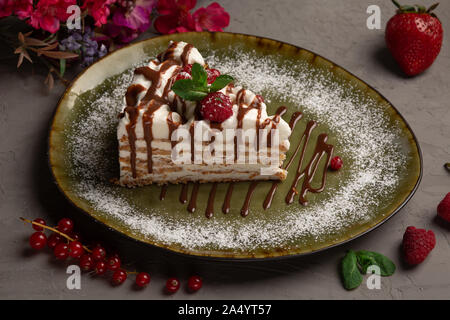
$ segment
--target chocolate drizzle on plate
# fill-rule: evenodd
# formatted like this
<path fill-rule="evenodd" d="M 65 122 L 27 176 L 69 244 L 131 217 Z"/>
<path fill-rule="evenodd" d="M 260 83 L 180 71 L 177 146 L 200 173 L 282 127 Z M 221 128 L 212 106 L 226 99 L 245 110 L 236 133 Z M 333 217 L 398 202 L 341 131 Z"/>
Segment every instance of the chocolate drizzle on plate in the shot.
<path fill-rule="evenodd" d="M 205 213 L 205 214 L 207 218 L 211 218 L 213 216 L 214 212 L 214 204 L 215 196 L 217 188 L 217 183 L 213 183 L 213 185 L 212 185 L 208 199 L 207 207 Z"/>
<path fill-rule="evenodd" d="M 295 178 L 290 189 L 287 194 L 285 200 L 288 205 L 293 203 L 295 196 L 299 194 L 299 203 L 306 206 L 308 203 L 306 196 L 307 192 L 318 193 L 324 190 L 328 168 L 332 157 L 334 147 L 327 143 L 328 135 L 323 133 L 318 136 L 313 155 L 304 169 L 302 170 L 306 151 L 312 132 L 317 126 L 316 121 L 309 121 L 292 155 L 283 168 L 288 170 L 300 152 Z M 243 217 L 248 216 L 252 197 L 260 181 L 253 181 L 249 186 L 243 205 L 240 212 Z M 217 183 L 213 183 L 210 190 L 207 206 L 205 213 L 207 218 L 211 218 L 214 213 L 214 203 L 217 187 Z M 230 182 L 222 206 L 222 212 L 225 214 L 229 213 L 231 208 L 231 200 L 233 193 L 235 182 Z M 263 203 L 264 210 L 267 210 L 271 205 L 280 181 L 274 181 Z M 322 159 L 326 154 L 326 158 L 324 164 L 320 187 L 316 188 L 312 187 L 312 183 L 316 174 L 317 170 Z M 188 208 L 188 212 L 195 212 L 199 185 L 200 184 L 195 182 Z M 293 133 L 296 126 L 303 116 L 302 112 L 296 112 L 292 114 L 289 125 Z M 188 184 L 184 184 L 181 191 L 180 198 L 180 202 L 187 203 Z M 287 107 L 279 107 L 274 118 L 280 117 L 286 113 Z M 297 186 L 303 178 L 301 189 L 297 191 Z"/>
<path fill-rule="evenodd" d="M 166 183 L 165 185 L 163 185 L 161 186 L 161 190 L 159 198 L 161 201 L 164 200 L 167 192 L 168 186 Z"/>
<path fill-rule="evenodd" d="M 188 211 L 192 213 L 195 212 L 196 208 L 197 197 L 200 185 L 197 181 L 196 183 L 194 183 L 193 189 L 192 191 L 190 200 L 188 206 Z"/>
<path fill-rule="evenodd" d="M 227 191 L 222 208 L 222 212 L 225 214 L 229 213 L 230 209 L 232 193 L 233 193 L 234 186 L 234 182 L 230 182 Z"/>

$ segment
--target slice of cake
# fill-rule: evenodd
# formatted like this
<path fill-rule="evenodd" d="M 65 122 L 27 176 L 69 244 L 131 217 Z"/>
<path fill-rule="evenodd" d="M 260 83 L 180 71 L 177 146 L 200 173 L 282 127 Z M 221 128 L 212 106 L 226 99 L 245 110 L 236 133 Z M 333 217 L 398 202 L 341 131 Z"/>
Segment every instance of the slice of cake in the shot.
<path fill-rule="evenodd" d="M 140 186 L 154 183 L 161 184 L 171 183 L 240 181 L 251 180 L 285 180 L 287 172 L 281 168 L 290 144 L 291 127 L 281 117 L 287 109 L 281 107 L 274 116 L 268 116 L 263 98 L 246 89 L 233 85 L 231 77 L 221 74 L 217 69 L 209 69 L 199 51 L 190 44 L 182 42 L 171 42 L 167 50 L 160 54 L 146 66 L 137 68 L 131 85 L 127 89 L 124 101 L 125 105 L 119 121 L 118 130 L 120 173 L 119 183 L 124 186 Z"/>

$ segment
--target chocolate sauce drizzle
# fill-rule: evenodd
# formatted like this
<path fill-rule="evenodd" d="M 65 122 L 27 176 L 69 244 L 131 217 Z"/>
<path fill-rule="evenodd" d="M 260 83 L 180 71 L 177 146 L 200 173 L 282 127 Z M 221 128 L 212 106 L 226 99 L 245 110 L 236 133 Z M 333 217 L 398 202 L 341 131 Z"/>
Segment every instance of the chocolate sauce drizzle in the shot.
<path fill-rule="evenodd" d="M 190 200 L 188 206 L 188 211 L 192 213 L 195 212 L 198 192 L 200 185 L 197 181 L 196 183 L 194 183 L 193 189 L 192 191 Z"/>
<path fill-rule="evenodd" d="M 165 185 L 163 185 L 161 186 L 161 190 L 159 198 L 161 201 L 164 200 L 167 192 L 168 186 L 166 183 Z"/>
<path fill-rule="evenodd" d="M 225 214 L 229 213 L 231 204 L 231 199 L 234 187 L 234 182 L 230 182 L 227 191 L 222 208 L 222 212 Z"/>
<path fill-rule="evenodd" d="M 298 193 L 299 197 L 299 203 L 306 206 L 308 202 L 305 195 L 309 192 L 316 193 L 323 192 L 326 181 L 327 169 L 330 164 L 333 152 L 333 146 L 326 143 L 328 138 L 327 134 L 319 134 L 314 152 L 309 162 L 302 171 L 305 154 L 312 132 L 318 124 L 314 121 L 309 121 L 293 154 L 284 167 L 285 171 L 289 169 L 300 151 L 295 178 L 285 200 L 287 204 L 291 204 Z M 249 187 L 242 207 L 240 212 L 243 217 L 248 216 L 252 197 L 259 183 L 258 181 L 253 181 Z M 214 213 L 214 203 L 217 187 L 217 183 L 213 183 L 211 188 L 205 213 L 207 218 L 211 218 Z M 225 214 L 230 213 L 231 201 L 235 182 L 229 183 L 222 207 L 222 212 Z M 271 206 L 274 196 L 281 181 L 274 181 L 263 203 L 263 207 L 266 211 Z M 320 187 L 315 188 L 311 185 L 316 173 L 321 160 L 326 155 Z M 199 183 L 195 183 L 193 189 L 188 207 L 189 212 L 195 212 Z M 295 112 L 290 119 L 289 125 L 293 133 L 298 122 L 304 115 L 300 112 Z M 183 204 L 187 202 L 187 192 L 188 184 L 184 184 L 181 191 L 180 200 Z M 277 123 L 276 118 L 285 114 L 287 110 L 286 107 L 279 107 L 273 120 Z M 304 179 L 300 191 L 297 191 L 297 187 L 301 179 Z"/>
<path fill-rule="evenodd" d="M 214 212 L 214 204 L 215 196 L 217 188 L 217 183 L 213 183 L 212 188 L 211 186 L 210 194 L 209 194 L 207 207 L 205 213 L 205 214 L 207 218 L 211 218 L 213 216 Z"/>
<path fill-rule="evenodd" d="M 187 203 L 188 186 L 189 183 L 185 183 L 187 184 L 183 184 L 182 187 L 179 199 L 179 201 L 183 204 Z"/>
<path fill-rule="evenodd" d="M 245 200 L 240 212 L 242 214 L 240 215 L 244 217 L 248 216 L 249 212 L 249 207 L 252 196 L 258 184 L 259 183 L 255 181 L 250 184 Z"/>
<path fill-rule="evenodd" d="M 166 54 L 158 56 L 160 70 L 154 70 L 149 67 L 141 67 L 136 69 L 134 73 L 137 75 L 143 75 L 147 80 L 151 81 L 151 86 L 146 92 L 139 105 L 137 105 L 138 99 L 138 95 L 146 89 L 143 86 L 138 84 L 131 85 L 127 90 L 125 98 L 127 105 L 125 112 L 129 114 L 130 123 L 126 126 L 130 148 L 130 161 L 133 178 L 136 178 L 136 134 L 135 130 L 139 112 L 142 108 L 147 107 L 143 115 L 144 140 L 146 141 L 147 151 L 147 165 L 149 174 L 153 172 L 152 150 L 151 143 L 153 139 L 153 135 L 152 130 L 154 113 L 164 104 L 169 104 L 167 97 L 170 90 L 173 84 L 174 78 L 168 80 L 164 88 L 161 97 L 156 94 L 157 89 L 161 86 L 161 80 L 166 71 L 175 66 L 180 69 L 180 62 L 173 60 L 173 56 L 177 43 L 173 42 L 165 53 Z M 181 57 L 181 63 L 186 64 L 193 46 L 188 44 L 184 48 Z M 167 121 L 169 128 L 169 138 L 180 124 L 174 122 L 170 113 Z"/>

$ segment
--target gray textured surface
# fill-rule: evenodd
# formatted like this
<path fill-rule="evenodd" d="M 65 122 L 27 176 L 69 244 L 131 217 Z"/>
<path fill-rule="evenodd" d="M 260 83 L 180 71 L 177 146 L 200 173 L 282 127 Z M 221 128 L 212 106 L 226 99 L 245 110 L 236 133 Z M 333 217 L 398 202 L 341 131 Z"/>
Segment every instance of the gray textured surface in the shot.
<path fill-rule="evenodd" d="M 32 76 L 31 67 L 16 72 L 14 64 L 0 66 L 0 231 L 0 298 L 113 299 L 197 298 L 216 299 L 224 298 L 305 299 L 333 298 L 350 299 L 358 298 L 369 299 L 450 298 L 450 279 L 447 274 L 450 267 L 450 228 L 435 219 L 437 204 L 450 189 L 450 176 L 443 168 L 444 162 L 450 161 L 450 69 L 449 36 L 445 37 L 443 50 L 431 69 L 417 78 L 407 79 L 402 76 L 384 48 L 384 30 L 367 30 L 366 24 L 368 4 L 377 4 L 381 6 L 383 27 L 394 11 L 389 1 L 373 0 L 285 0 L 281 1 L 244 0 L 220 1 L 231 15 L 230 31 L 269 37 L 305 47 L 334 61 L 371 84 L 390 100 L 405 117 L 418 137 L 424 157 L 424 174 L 422 182 L 416 194 L 403 210 L 382 227 L 349 244 L 307 257 L 269 262 L 251 263 L 212 262 L 178 256 L 133 242 L 104 229 L 72 208 L 52 184 L 46 161 L 46 141 L 49 122 L 63 87 L 59 86 L 50 94 L 46 93 L 41 75 Z M 55 263 L 50 254 L 30 252 L 26 241 L 32 229 L 18 220 L 19 216 L 42 217 L 54 224 L 61 216 L 69 216 L 74 219 L 80 231 L 116 247 L 129 265 L 129 269 L 148 270 L 153 276 L 151 284 L 146 290 L 134 290 L 131 280 L 119 288 L 112 288 L 107 281 L 86 275 L 82 275 L 82 289 L 69 291 L 66 287 L 65 263 Z M 372 250 L 384 253 L 396 262 L 398 270 L 394 276 L 382 279 L 382 290 L 368 290 L 365 285 L 349 293 L 342 288 L 337 268 L 340 257 L 350 248 Z M 437 246 L 425 263 L 414 269 L 405 267 L 401 262 L 399 247 L 404 229 L 410 225 L 434 229 L 437 237 Z M 188 275 L 195 272 L 204 277 L 204 288 L 194 296 L 181 289 L 175 296 L 165 296 L 162 289 L 168 276 L 173 274 L 179 277 L 184 288 Z M 450 2 L 442 1 L 438 14 L 444 24 L 444 30 L 449 30 Z M 200 6 L 207 1 L 199 1 Z M 434 1 L 424 1 L 429 5 Z"/>

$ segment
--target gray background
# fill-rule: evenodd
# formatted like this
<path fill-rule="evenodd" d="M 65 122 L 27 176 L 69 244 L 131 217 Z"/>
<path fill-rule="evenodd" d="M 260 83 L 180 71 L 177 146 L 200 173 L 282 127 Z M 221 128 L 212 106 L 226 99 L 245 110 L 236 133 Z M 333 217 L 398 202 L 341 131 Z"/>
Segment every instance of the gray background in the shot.
<path fill-rule="evenodd" d="M 285 0 L 281 1 L 257 0 L 229 0 L 220 2 L 231 14 L 230 26 L 225 30 L 269 37 L 307 48 L 334 61 L 374 86 L 396 106 L 407 120 L 418 137 L 424 157 L 424 176 L 417 193 L 404 209 L 380 228 L 348 244 L 311 256 L 279 261 L 252 263 L 213 262 L 179 256 L 136 243 L 103 228 L 71 207 L 57 190 L 51 180 L 46 161 L 46 142 L 50 118 L 64 89 L 60 84 L 50 94 L 45 90 L 43 74 L 28 64 L 17 72 L 14 61 L 0 65 L 0 298 L 113 299 L 152 299 L 156 298 L 217 299 L 253 298 L 258 299 L 412 299 L 450 298 L 450 280 L 448 276 L 450 264 L 450 227 L 435 218 L 437 204 L 450 189 L 450 174 L 443 169 L 444 162 L 450 162 L 450 70 L 449 36 L 445 37 L 443 49 L 435 64 L 424 75 L 411 79 L 403 77 L 385 49 L 384 38 L 384 26 L 395 10 L 389 1 L 373 0 Z M 114 288 L 104 279 L 82 275 L 82 290 L 66 290 L 66 263 L 56 262 L 49 253 L 35 253 L 28 248 L 28 237 L 31 233 L 31 227 L 20 222 L 18 216 L 42 217 L 54 225 L 61 216 L 71 216 L 81 233 L 100 240 L 114 247 L 122 255 L 130 270 L 147 270 L 153 275 L 151 285 L 144 290 L 136 290 L 131 280 L 120 287 Z M 392 258 L 399 268 L 394 276 L 382 279 L 382 290 L 368 290 L 364 284 L 357 290 L 348 293 L 342 288 L 338 271 L 338 262 L 349 248 L 379 251 Z M 408 268 L 402 264 L 399 250 L 404 229 L 410 225 L 433 229 L 437 237 L 437 246 L 425 263 L 415 268 Z M 366 26 L 367 8 L 371 4 L 378 4 L 382 11 L 382 30 L 368 30 Z M 164 296 L 163 287 L 168 275 L 177 275 L 182 281 L 183 289 L 173 296 Z M 204 288 L 196 294 L 190 294 L 185 291 L 187 276 L 198 272 L 204 279 Z M 444 30 L 450 30 L 450 2 L 443 0 L 437 12 L 444 24 Z M 199 1 L 198 6 L 207 5 L 208 1 Z M 154 36 L 149 32 L 140 38 Z M 434 1 L 424 1 L 428 6 Z"/>

